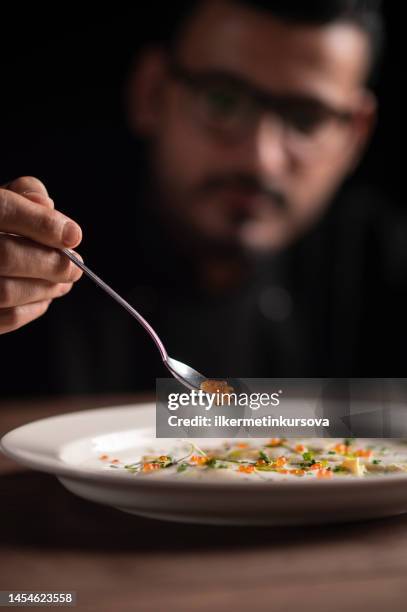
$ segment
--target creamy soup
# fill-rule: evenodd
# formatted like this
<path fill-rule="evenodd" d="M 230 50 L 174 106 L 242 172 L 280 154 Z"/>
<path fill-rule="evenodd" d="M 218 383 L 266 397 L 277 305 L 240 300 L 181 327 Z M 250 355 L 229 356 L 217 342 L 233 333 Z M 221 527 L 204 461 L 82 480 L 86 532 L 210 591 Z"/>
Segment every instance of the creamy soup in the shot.
<path fill-rule="evenodd" d="M 105 469 L 120 471 L 135 477 L 159 477 L 213 479 L 242 479 L 254 482 L 264 480 L 285 481 L 300 478 L 309 480 L 314 479 L 363 478 L 398 473 L 407 472 L 407 443 L 398 439 L 292 439 L 274 438 L 269 440 L 242 440 L 236 441 L 226 440 L 220 443 L 198 446 L 190 441 L 174 441 L 173 447 L 162 448 L 156 447 L 145 449 L 142 455 L 129 458 L 128 453 L 123 457 L 103 454 L 98 457 L 99 465 Z"/>

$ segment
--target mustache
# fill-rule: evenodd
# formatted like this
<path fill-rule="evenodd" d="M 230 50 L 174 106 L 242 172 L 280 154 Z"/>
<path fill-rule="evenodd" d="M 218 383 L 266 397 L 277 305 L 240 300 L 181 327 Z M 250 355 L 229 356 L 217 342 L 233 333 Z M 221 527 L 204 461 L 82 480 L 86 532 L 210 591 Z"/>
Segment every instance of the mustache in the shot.
<path fill-rule="evenodd" d="M 260 179 L 254 175 L 243 173 L 230 173 L 228 174 L 215 174 L 207 177 L 197 189 L 197 195 L 211 195 L 222 189 L 232 188 L 245 194 L 256 196 L 260 196 L 271 201 L 273 205 L 277 205 L 281 209 L 286 209 L 288 206 L 288 202 L 283 192 L 271 183 Z"/>

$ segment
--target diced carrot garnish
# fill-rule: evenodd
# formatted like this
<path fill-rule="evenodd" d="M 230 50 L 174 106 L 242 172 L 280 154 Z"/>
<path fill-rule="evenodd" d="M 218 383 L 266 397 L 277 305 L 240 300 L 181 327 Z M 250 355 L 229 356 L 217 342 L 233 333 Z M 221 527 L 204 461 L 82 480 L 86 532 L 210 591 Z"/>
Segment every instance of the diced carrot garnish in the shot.
<path fill-rule="evenodd" d="M 355 455 L 359 457 L 363 457 L 370 458 L 373 453 L 374 452 L 370 449 L 358 449 L 357 451 L 356 449 Z"/>
<path fill-rule="evenodd" d="M 151 463 L 144 463 L 143 466 L 143 471 L 147 472 L 148 471 L 153 471 L 159 469 L 160 469 L 160 465 L 157 463 L 149 462 Z"/>
<path fill-rule="evenodd" d="M 309 467 L 311 468 L 309 469 L 314 470 L 318 470 L 323 468 L 323 467 L 322 463 L 315 463 Z"/>
<path fill-rule="evenodd" d="M 281 445 L 283 440 L 280 438 L 273 438 L 268 441 L 267 446 L 271 446 L 274 447 L 279 446 Z"/>
<path fill-rule="evenodd" d="M 99 459 L 102 460 L 107 460 L 109 458 L 108 455 L 104 454 L 100 456 Z"/>
<path fill-rule="evenodd" d="M 295 451 L 301 453 L 305 452 L 306 451 L 306 447 L 302 444 L 299 444 L 295 446 Z"/>
<path fill-rule="evenodd" d="M 252 465 L 240 465 L 238 469 L 239 472 L 248 473 L 252 473 L 254 470 L 254 466 Z"/>
<path fill-rule="evenodd" d="M 290 470 L 290 473 L 299 476 L 301 476 L 305 474 L 305 470 L 301 469 L 294 469 Z"/>
<path fill-rule="evenodd" d="M 206 463 L 207 463 L 208 458 L 206 456 L 198 455 L 192 455 L 190 459 L 191 462 L 196 464 L 199 465 L 203 465 Z"/>
<path fill-rule="evenodd" d="M 119 459 L 114 459 L 110 462 L 113 464 L 115 464 L 120 463 Z"/>
<path fill-rule="evenodd" d="M 249 445 L 246 443 L 238 443 L 237 446 L 237 448 L 242 449 L 244 449 L 248 447 Z"/>
<path fill-rule="evenodd" d="M 256 466 L 262 466 L 267 465 L 267 462 L 263 459 L 259 459 L 258 461 L 257 459 Z"/>
<path fill-rule="evenodd" d="M 286 464 L 287 460 L 286 457 L 282 456 L 281 456 L 277 458 L 275 462 L 276 467 L 279 468 Z"/>
<path fill-rule="evenodd" d="M 333 450 L 340 454 L 344 455 L 348 454 L 348 446 L 340 443 L 341 444 L 338 444 L 333 447 Z"/>
<path fill-rule="evenodd" d="M 321 468 L 317 473 L 317 478 L 331 478 L 333 475 L 332 470 L 329 470 L 325 468 Z"/>
<path fill-rule="evenodd" d="M 277 472 L 281 474 L 288 474 L 289 472 L 289 470 L 287 469 L 277 469 Z"/>

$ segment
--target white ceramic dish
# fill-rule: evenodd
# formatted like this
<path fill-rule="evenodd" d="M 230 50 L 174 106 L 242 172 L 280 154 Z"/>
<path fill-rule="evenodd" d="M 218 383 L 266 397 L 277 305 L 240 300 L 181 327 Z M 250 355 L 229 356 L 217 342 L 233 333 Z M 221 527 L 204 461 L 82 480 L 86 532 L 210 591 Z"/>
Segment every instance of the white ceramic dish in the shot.
<path fill-rule="evenodd" d="M 190 522 L 221 524 L 280 525 L 321 523 L 368 519 L 399 514 L 407 511 L 407 474 L 401 474 L 355 478 L 320 480 L 296 478 L 282 483 L 257 482 L 253 483 L 220 480 L 211 481 L 180 479 L 174 480 L 150 476 L 138 477 L 120 470 L 109 469 L 98 459 L 102 453 L 132 457 L 141 447 L 174 444 L 174 440 L 154 439 L 155 405 L 145 405 L 116 407 L 72 413 L 36 421 L 11 431 L 2 438 L 1 447 L 4 453 L 18 462 L 34 469 L 54 474 L 68 490 L 88 500 L 112 506 L 127 512 L 159 519 Z"/>

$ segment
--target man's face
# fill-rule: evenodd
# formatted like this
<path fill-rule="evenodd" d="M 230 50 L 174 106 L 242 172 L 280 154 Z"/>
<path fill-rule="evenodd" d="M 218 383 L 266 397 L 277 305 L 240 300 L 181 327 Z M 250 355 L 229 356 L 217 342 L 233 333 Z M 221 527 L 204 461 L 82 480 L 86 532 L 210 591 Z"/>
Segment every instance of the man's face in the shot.
<path fill-rule="evenodd" d="M 140 89 L 145 92 L 145 132 L 151 138 L 154 174 L 166 215 L 186 231 L 192 240 L 223 248 L 259 250 L 282 248 L 316 220 L 340 183 L 356 162 L 368 134 L 374 112 L 372 97 L 362 88 L 369 59 L 368 42 L 363 32 L 350 24 L 338 23 L 322 27 L 295 25 L 227 0 L 204 2 L 182 32 L 171 60 L 162 56 L 155 56 L 156 69 L 146 70 Z"/>

